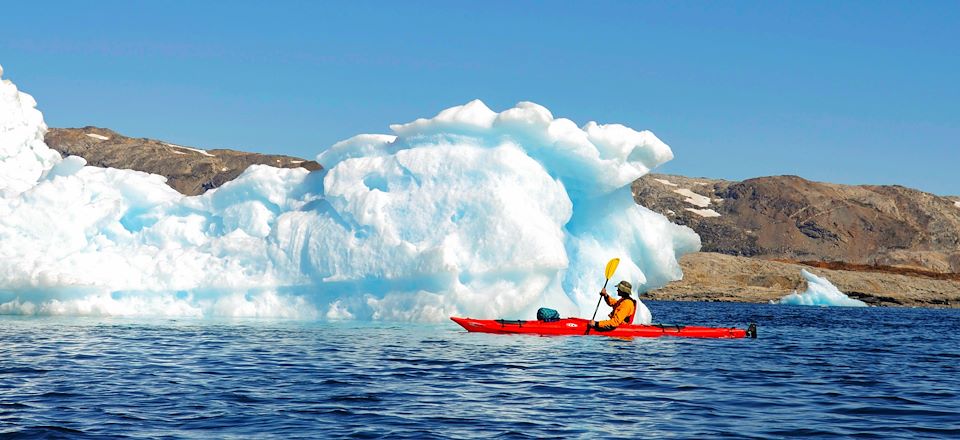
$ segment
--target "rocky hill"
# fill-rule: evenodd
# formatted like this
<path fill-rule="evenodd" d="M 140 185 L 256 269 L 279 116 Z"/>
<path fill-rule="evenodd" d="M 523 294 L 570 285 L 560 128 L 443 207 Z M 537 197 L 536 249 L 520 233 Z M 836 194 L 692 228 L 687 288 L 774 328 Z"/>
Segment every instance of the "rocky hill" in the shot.
<path fill-rule="evenodd" d="M 217 187 L 235 178 L 252 164 L 262 164 L 285 168 L 303 167 L 309 170 L 322 169 L 318 162 L 280 155 L 268 155 L 224 149 L 205 150 L 200 148 L 188 147 L 151 139 L 126 137 L 108 129 L 93 127 L 78 128 L 52 128 L 46 134 L 45 141 L 48 146 L 66 156 L 73 155 L 83 157 L 91 166 L 131 169 L 166 176 L 168 185 L 186 195 L 196 195 Z"/>
<path fill-rule="evenodd" d="M 814 182 L 794 176 L 761 177 L 740 182 L 666 175 L 648 175 L 633 183 L 634 199 L 640 204 L 665 215 L 676 223 L 690 226 L 702 237 L 703 251 L 739 256 L 792 261 L 837 262 L 889 270 L 910 269 L 940 273 L 960 273 L 960 206 L 957 199 L 939 196 L 900 186 L 853 186 Z"/>
<path fill-rule="evenodd" d="M 634 182 L 632 190 L 638 203 L 665 215 L 676 223 L 691 226 L 701 237 L 704 251 L 681 258 L 684 279 L 647 294 L 654 299 L 760 302 L 778 299 L 793 291 L 807 288 L 799 270 L 805 268 L 827 278 L 848 295 L 874 305 L 942 307 L 960 307 L 960 198 L 939 196 L 899 186 L 853 186 L 814 182 L 794 176 L 763 177 L 739 182 L 668 175 L 648 175 Z"/>

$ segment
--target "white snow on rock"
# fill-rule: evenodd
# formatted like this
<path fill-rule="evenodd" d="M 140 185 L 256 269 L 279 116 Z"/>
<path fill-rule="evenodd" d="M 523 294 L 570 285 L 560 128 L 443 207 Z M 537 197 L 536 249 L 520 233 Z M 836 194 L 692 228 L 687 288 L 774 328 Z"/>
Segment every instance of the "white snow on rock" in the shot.
<path fill-rule="evenodd" d="M 868 305 L 862 301 L 851 298 L 844 294 L 825 278 L 817 276 L 803 269 L 800 274 L 807 280 L 808 285 L 807 290 L 801 293 L 794 292 L 780 299 L 777 303 L 782 304 L 816 306 L 836 306 L 865 307 Z"/>
<path fill-rule="evenodd" d="M 85 135 L 92 138 L 100 140 L 107 140 L 111 139 L 109 137 L 93 133 L 86 133 Z"/>
<path fill-rule="evenodd" d="M 684 188 L 682 189 L 674 189 L 673 192 L 681 195 L 686 197 L 685 202 L 703 208 L 709 206 L 711 202 L 709 197 L 704 196 L 693 192 L 688 189 Z"/>
<path fill-rule="evenodd" d="M 202 155 L 210 157 L 216 157 L 212 154 L 211 154 L 204 150 L 185 147 L 182 147 L 185 149 L 196 152 Z"/>
<path fill-rule="evenodd" d="M 960 201 L 955 201 L 954 204 L 956 207 L 960 208 Z"/>
<path fill-rule="evenodd" d="M 641 292 L 682 277 L 677 258 L 700 249 L 700 239 L 692 230 L 634 203 L 629 183 L 673 157 L 669 147 L 649 132 L 591 122 L 579 127 L 568 119 L 554 118 L 546 108 L 526 101 L 497 114 L 478 100 L 442 111 L 438 116 L 392 126 L 395 135 L 360 135 L 336 144 L 317 157 L 326 168 L 318 172 L 254 165 L 225 185 L 195 197 L 182 196 L 164 183 L 164 177 L 133 171 L 84 166 L 82 159 L 63 159 L 43 143 L 44 123 L 32 99 L 8 82 L 0 83 L 0 293 L 0 313 L 153 316 L 236 316 L 330 319 L 444 320 L 453 315 L 531 319 L 539 307 L 550 306 L 569 316 L 591 316 L 608 259 L 622 258 L 613 281 L 628 280 Z M 636 321 L 651 322 L 650 312 L 641 302 Z"/>
<path fill-rule="evenodd" d="M 685 208 L 686 211 L 689 211 L 702 217 L 719 217 L 722 215 L 712 209 L 703 209 Z"/>
<path fill-rule="evenodd" d="M 665 179 L 654 178 L 653 180 L 654 180 L 664 185 L 676 187 L 678 185 L 671 182 Z"/>
<path fill-rule="evenodd" d="M 191 148 L 169 143 L 165 143 L 165 146 L 166 145 L 173 148 L 187 150 L 195 152 L 205 156 L 211 157 L 215 157 L 215 155 L 213 155 L 204 150 L 200 149 Z"/>

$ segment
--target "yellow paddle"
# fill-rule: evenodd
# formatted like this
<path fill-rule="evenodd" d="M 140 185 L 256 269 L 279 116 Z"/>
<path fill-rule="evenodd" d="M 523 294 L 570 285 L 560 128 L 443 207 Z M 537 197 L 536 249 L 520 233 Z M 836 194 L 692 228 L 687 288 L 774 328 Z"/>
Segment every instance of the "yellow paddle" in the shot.
<path fill-rule="evenodd" d="M 618 258 L 612 258 L 607 264 L 605 270 L 605 275 L 606 281 L 605 281 L 603 289 L 605 289 L 610 279 L 613 275 L 619 263 L 620 259 Z M 598 301 L 593 317 L 591 321 L 595 320 L 596 315 L 598 311 L 602 299 L 601 297 Z M 588 327 L 585 334 L 589 334 L 590 328 Z"/>

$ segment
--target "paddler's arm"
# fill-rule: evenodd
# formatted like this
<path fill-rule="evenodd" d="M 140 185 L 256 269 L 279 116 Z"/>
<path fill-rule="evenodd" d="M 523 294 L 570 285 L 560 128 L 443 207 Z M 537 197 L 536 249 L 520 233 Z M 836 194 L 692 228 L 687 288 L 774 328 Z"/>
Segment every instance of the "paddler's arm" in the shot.
<path fill-rule="evenodd" d="M 607 293 L 606 289 L 605 288 L 601 290 L 601 294 L 605 300 L 608 306 L 612 307 L 616 304 L 617 300 Z"/>

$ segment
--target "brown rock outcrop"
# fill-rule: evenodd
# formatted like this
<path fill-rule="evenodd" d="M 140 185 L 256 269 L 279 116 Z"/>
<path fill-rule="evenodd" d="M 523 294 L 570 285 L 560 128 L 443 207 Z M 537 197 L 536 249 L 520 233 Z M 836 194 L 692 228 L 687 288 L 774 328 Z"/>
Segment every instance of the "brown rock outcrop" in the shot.
<path fill-rule="evenodd" d="M 942 197 L 900 186 L 855 186 L 813 182 L 794 176 L 760 177 L 739 182 L 668 175 L 648 175 L 634 182 L 632 189 L 637 203 L 663 214 L 676 223 L 691 226 L 701 237 L 704 251 L 730 255 L 782 260 L 839 262 L 868 266 L 889 266 L 945 273 L 960 273 L 960 206 L 955 198 Z"/>
<path fill-rule="evenodd" d="M 310 170 L 317 170 L 322 168 L 317 162 L 281 155 L 268 155 L 224 149 L 204 150 L 199 148 L 182 146 L 151 139 L 126 137 L 108 129 L 93 127 L 78 128 L 51 128 L 45 136 L 46 145 L 65 156 L 74 155 L 84 158 L 91 166 L 131 169 L 166 176 L 168 185 L 186 195 L 196 195 L 217 187 L 237 177 L 250 165 L 261 164 L 284 168 L 295 168 L 300 167 Z"/>

